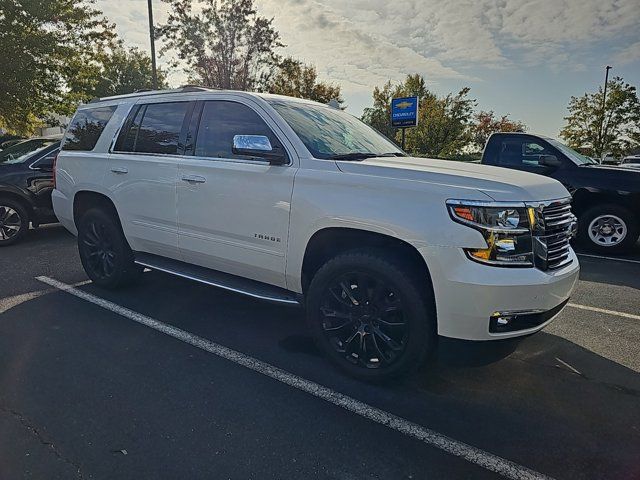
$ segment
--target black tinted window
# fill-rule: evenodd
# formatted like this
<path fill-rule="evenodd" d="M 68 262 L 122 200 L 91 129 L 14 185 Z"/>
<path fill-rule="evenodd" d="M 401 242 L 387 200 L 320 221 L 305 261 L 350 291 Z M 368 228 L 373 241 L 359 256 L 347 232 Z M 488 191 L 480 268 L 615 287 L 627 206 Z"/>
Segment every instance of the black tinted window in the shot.
<path fill-rule="evenodd" d="M 178 142 L 184 119 L 188 106 L 188 102 L 178 102 L 174 103 L 166 103 L 148 104 L 142 116 L 134 152 L 156 153 L 165 154 L 176 154 L 178 149 Z"/>
<path fill-rule="evenodd" d="M 109 106 L 82 110 L 77 112 L 67 130 L 62 150 L 75 150 L 88 151 L 93 150 L 106 125 L 116 109 L 116 106 Z"/>
<path fill-rule="evenodd" d="M 538 166 L 541 156 L 554 154 L 547 147 L 540 143 L 524 138 L 511 138 L 503 140 L 499 146 L 498 164 L 508 166 Z"/>
<path fill-rule="evenodd" d="M 130 119 L 125 125 L 117 140 L 115 148 L 116 151 L 168 154 L 178 154 L 178 143 L 185 115 L 189 107 L 189 102 L 174 102 L 172 103 L 161 103 L 141 105 L 132 111 Z"/>
<path fill-rule="evenodd" d="M 238 103 L 226 101 L 209 101 L 204 104 L 196 139 L 195 152 L 196 156 L 220 158 L 250 158 L 232 154 L 233 139 L 234 135 L 262 135 L 268 137 L 274 150 L 283 147 L 271 130 L 255 111 L 245 105 Z"/>

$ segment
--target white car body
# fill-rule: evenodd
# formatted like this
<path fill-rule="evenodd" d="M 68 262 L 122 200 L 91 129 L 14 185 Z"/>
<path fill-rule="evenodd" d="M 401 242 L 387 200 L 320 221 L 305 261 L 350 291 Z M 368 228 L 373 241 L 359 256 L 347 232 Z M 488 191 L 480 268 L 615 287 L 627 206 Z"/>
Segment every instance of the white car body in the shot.
<path fill-rule="evenodd" d="M 74 202 L 77 192 L 90 191 L 109 197 L 117 209 L 126 238 L 134 251 L 154 254 L 273 285 L 303 295 L 303 264 L 306 249 L 312 237 L 327 228 L 345 228 L 377 233 L 405 241 L 419 252 L 429 269 L 435 296 L 438 334 L 459 339 L 486 340 L 525 335 L 541 330 L 552 318 L 532 328 L 506 333 L 489 333 L 488 318 L 498 311 L 549 311 L 567 301 L 577 281 L 580 264 L 570 248 L 570 263 L 552 272 L 533 268 L 504 268 L 485 265 L 470 260 L 462 249 L 487 247 L 481 232 L 452 221 L 445 203 L 451 198 L 487 202 L 544 202 L 570 197 L 565 188 L 555 180 L 519 171 L 481 165 L 422 158 L 374 158 L 356 162 L 315 159 L 298 136 L 268 102 L 269 96 L 244 92 L 204 91 L 116 97 L 99 102 L 101 106 L 118 106 L 92 152 L 61 151 L 56 164 L 57 185 L 53 195 L 54 210 L 65 228 L 77 235 Z M 266 122 L 285 148 L 291 163 L 283 165 L 233 159 L 171 155 L 113 154 L 114 141 L 133 104 L 178 100 L 228 100 L 249 106 Z M 287 101 L 307 103 L 296 98 Z M 79 109 L 93 108 L 92 103 Z"/>

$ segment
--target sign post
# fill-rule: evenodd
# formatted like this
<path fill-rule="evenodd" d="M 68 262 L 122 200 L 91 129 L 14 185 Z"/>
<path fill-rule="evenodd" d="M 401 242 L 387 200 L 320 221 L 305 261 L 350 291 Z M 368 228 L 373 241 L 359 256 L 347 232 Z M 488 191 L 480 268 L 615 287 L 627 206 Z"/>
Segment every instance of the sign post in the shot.
<path fill-rule="evenodd" d="M 393 127 L 402 129 L 402 149 L 405 150 L 405 129 L 411 127 L 417 126 L 418 120 L 418 97 L 402 97 L 400 98 L 393 98 L 391 104 L 391 123 Z"/>

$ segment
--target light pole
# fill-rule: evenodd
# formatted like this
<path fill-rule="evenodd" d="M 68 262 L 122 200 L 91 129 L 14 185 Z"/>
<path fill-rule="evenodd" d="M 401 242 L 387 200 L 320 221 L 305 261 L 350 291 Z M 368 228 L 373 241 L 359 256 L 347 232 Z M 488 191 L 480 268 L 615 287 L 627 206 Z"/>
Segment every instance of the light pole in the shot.
<path fill-rule="evenodd" d="M 157 74 L 156 61 L 155 49 L 154 28 L 153 19 L 152 0 L 148 0 L 148 14 L 149 22 L 150 44 L 151 52 L 152 74 L 152 84 L 154 90 L 158 88 Z"/>
<path fill-rule="evenodd" d="M 599 132 L 600 147 L 602 148 L 603 138 L 603 131 L 605 115 L 606 101 L 607 88 L 608 82 L 609 70 L 613 68 L 610 66 L 606 66 L 605 81 L 604 86 L 602 106 L 602 114 L 600 127 Z M 603 150 L 601 153 L 601 157 L 600 161 L 602 162 L 602 157 L 605 153 Z"/>

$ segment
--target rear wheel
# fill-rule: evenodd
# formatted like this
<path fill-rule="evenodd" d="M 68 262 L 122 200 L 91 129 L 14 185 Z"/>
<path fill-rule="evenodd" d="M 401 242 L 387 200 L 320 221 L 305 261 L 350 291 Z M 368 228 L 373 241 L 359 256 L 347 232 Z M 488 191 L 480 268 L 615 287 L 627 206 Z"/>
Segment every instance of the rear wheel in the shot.
<path fill-rule="evenodd" d="M 594 251 L 605 254 L 623 252 L 633 248 L 640 234 L 640 226 L 637 219 L 632 212 L 623 207 L 613 204 L 605 204 L 592 207 L 587 210 L 580 216 L 579 221 L 578 239 L 582 245 Z"/>
<path fill-rule="evenodd" d="M 307 316 L 309 325 L 320 348 L 336 365 L 355 377 L 366 380 L 379 381 L 405 375 L 423 364 L 433 347 L 436 338 L 433 299 L 429 288 L 415 276 L 410 268 L 378 251 L 354 251 L 337 256 L 327 262 L 314 276 L 307 293 Z"/>
<path fill-rule="evenodd" d="M 11 199 L 0 199 L 0 247 L 13 244 L 21 240 L 27 232 L 29 228 L 29 218 L 28 213 L 22 204 Z"/>
<path fill-rule="evenodd" d="M 137 278 L 143 269 L 134 263 L 134 257 L 117 220 L 110 214 L 98 208 L 88 210 L 82 217 L 78 227 L 78 248 L 82 264 L 86 273 L 93 282 L 105 288 L 115 289 L 129 284 Z"/>

